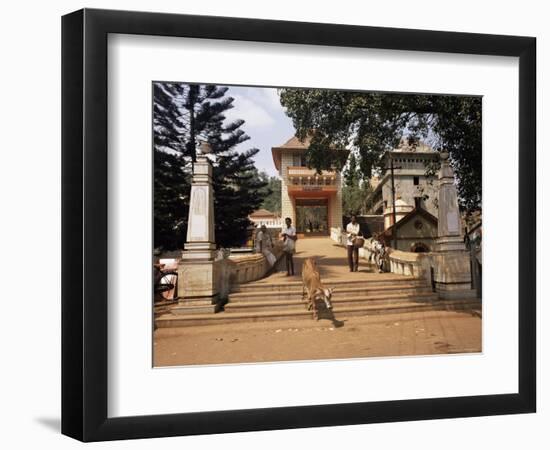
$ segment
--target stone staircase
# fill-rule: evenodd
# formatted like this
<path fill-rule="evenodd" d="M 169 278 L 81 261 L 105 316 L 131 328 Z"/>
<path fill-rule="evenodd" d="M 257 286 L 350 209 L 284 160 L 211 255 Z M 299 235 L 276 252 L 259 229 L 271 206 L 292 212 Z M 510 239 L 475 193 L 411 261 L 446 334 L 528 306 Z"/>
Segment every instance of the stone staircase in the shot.
<path fill-rule="evenodd" d="M 369 279 L 354 278 L 348 279 L 324 280 L 324 286 L 334 288 L 332 299 L 333 310 L 326 310 L 323 304 L 319 304 L 319 318 L 337 321 L 351 316 L 399 313 L 448 309 L 480 309 L 479 299 L 451 300 L 440 300 L 426 281 L 407 276 L 391 274 L 377 274 Z M 261 280 L 234 287 L 222 312 L 215 314 L 192 314 L 186 315 L 162 314 L 156 320 L 157 327 L 175 327 L 191 325 L 203 325 L 227 323 L 301 319 L 313 318 L 312 312 L 307 310 L 305 302 L 302 298 L 302 285 L 301 281 L 275 282 L 268 282 Z"/>

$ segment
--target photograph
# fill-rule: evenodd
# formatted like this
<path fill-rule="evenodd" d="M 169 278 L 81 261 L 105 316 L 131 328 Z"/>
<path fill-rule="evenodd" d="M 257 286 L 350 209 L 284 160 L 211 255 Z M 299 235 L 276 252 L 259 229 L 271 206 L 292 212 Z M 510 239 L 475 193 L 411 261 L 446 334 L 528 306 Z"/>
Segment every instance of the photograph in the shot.
<path fill-rule="evenodd" d="M 232 364 L 482 353 L 482 96 L 266 86 L 247 86 L 156 80 L 151 87 L 152 158 L 153 162 L 152 335 L 153 367 Z"/>
<path fill-rule="evenodd" d="M 344 446 L 408 450 L 549 449 L 550 391 L 543 386 L 550 373 L 550 309 L 550 258 L 550 178 L 544 175 L 550 164 L 541 112 L 550 120 L 550 29 L 546 4 L 529 0 L 498 5 L 472 0 L 444 4 L 433 0 L 378 2 L 223 1 L 189 2 L 131 0 L 41 1 L 5 2 L 2 17 L 2 130 L 3 292 L 1 414 L 0 448 L 74 450 L 83 448 L 229 450 L 333 450 Z M 30 257 L 36 259 L 29 296 L 22 297 L 22 277 Z"/>

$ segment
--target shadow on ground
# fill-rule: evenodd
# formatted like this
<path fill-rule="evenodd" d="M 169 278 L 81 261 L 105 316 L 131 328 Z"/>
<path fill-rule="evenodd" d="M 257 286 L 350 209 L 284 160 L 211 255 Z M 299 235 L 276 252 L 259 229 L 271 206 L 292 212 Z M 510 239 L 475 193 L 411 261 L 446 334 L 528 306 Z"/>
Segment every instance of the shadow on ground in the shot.
<path fill-rule="evenodd" d="M 340 328 L 344 326 L 346 320 L 342 321 L 335 318 L 333 310 L 327 308 L 324 302 L 317 301 L 318 320 L 327 320 L 331 321 L 333 326 L 336 328 Z"/>

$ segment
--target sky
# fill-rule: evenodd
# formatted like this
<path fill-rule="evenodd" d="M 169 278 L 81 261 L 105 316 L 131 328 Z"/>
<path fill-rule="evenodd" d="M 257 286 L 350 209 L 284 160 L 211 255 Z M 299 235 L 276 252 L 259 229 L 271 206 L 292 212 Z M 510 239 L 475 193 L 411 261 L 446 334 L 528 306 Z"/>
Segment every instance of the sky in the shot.
<path fill-rule="evenodd" d="M 279 97 L 275 88 L 244 87 L 230 86 L 226 94 L 234 98 L 233 108 L 225 112 L 228 121 L 242 119 L 246 121 L 241 128 L 251 138 L 235 148 L 243 151 L 254 147 L 260 150 L 255 158 L 256 166 L 259 171 L 264 171 L 273 176 L 277 176 L 278 174 L 273 162 L 271 151 L 272 147 L 281 145 L 294 136 L 295 132 L 291 119 L 285 115 L 284 110 L 279 101 Z"/>

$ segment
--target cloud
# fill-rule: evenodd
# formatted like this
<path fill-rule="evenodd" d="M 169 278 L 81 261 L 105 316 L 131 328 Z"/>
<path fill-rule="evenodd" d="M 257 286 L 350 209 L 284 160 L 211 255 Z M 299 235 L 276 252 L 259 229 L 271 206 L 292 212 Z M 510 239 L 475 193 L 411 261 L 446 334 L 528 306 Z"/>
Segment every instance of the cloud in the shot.
<path fill-rule="evenodd" d="M 227 120 L 244 119 L 245 123 L 243 129 L 251 139 L 239 145 L 237 149 L 241 151 L 251 148 L 257 148 L 261 151 L 254 157 L 256 166 L 259 170 L 263 170 L 272 175 L 278 174 L 274 166 L 271 153 L 271 147 L 284 143 L 294 132 L 292 122 L 285 114 L 275 88 L 248 87 L 242 86 L 230 86 L 227 94 L 234 98 L 233 108 L 225 112 Z"/>
<path fill-rule="evenodd" d="M 259 101 L 257 94 L 245 96 L 231 92 L 230 94 L 234 99 L 233 103 L 234 107 L 230 110 L 226 112 L 226 116 L 229 121 L 237 119 L 241 119 L 245 120 L 245 125 L 249 127 L 263 127 L 272 126 L 275 122 L 275 120 L 265 107 L 265 102 Z"/>
<path fill-rule="evenodd" d="M 266 106 L 273 110 L 277 111 L 282 108 L 279 96 L 277 92 L 276 88 L 267 88 L 259 90 L 263 96 Z"/>

